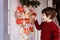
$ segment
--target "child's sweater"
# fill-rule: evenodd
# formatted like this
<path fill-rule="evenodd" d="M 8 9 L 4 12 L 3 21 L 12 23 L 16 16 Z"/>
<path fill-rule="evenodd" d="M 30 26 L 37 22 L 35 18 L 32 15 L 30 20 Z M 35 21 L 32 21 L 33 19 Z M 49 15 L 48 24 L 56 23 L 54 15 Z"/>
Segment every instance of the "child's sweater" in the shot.
<path fill-rule="evenodd" d="M 37 29 L 38 30 L 42 30 L 41 33 L 41 40 L 59 40 L 59 29 L 56 24 L 52 21 L 47 23 L 48 22 L 42 22 L 41 25 L 39 25 L 37 20 L 35 21 L 35 25 Z"/>

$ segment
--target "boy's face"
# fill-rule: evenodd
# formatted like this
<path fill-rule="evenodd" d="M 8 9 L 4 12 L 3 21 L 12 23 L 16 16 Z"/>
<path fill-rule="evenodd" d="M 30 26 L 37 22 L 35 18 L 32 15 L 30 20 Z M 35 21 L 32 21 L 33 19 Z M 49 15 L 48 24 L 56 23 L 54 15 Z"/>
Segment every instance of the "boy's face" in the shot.
<path fill-rule="evenodd" d="M 48 21 L 49 18 L 50 20 L 50 16 L 47 17 L 45 13 L 42 13 L 42 17 L 43 21 Z"/>

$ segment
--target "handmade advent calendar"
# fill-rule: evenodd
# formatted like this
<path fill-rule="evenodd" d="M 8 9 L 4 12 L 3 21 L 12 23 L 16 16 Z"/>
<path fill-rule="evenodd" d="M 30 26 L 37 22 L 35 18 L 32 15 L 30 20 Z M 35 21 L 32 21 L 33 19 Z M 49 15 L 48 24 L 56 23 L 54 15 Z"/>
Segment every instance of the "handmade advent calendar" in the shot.
<path fill-rule="evenodd" d="M 19 5 L 17 8 L 15 13 L 16 23 L 20 28 L 19 28 L 18 32 L 21 37 L 20 36 L 21 39 L 19 40 L 35 40 L 29 36 L 32 35 L 33 38 L 34 34 L 34 23 L 36 16 L 37 16 L 35 11 L 31 9 L 30 9 L 26 6 L 25 5 L 23 6 Z"/>

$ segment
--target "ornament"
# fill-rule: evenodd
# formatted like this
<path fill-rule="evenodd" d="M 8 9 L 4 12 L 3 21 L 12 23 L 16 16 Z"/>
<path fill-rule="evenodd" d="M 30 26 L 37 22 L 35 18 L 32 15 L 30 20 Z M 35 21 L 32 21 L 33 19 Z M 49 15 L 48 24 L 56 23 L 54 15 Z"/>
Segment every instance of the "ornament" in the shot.
<path fill-rule="evenodd" d="M 15 14 L 16 19 L 17 18 L 21 18 L 21 14 L 20 13 L 16 11 Z"/>
<path fill-rule="evenodd" d="M 33 27 L 29 27 L 29 30 L 32 32 L 34 32 L 34 28 Z"/>
<path fill-rule="evenodd" d="M 37 14 L 36 13 L 32 13 L 33 16 L 37 16 Z"/>
<path fill-rule="evenodd" d="M 22 13 L 23 11 L 24 13 L 24 8 L 22 6 L 18 6 L 17 9 L 17 11 Z"/>
<path fill-rule="evenodd" d="M 25 19 L 25 14 L 23 12 L 21 16 L 22 16 L 22 19 Z"/>
<path fill-rule="evenodd" d="M 34 11 L 30 9 L 30 12 L 32 12 Z"/>
<path fill-rule="evenodd" d="M 27 6 L 24 5 L 23 8 L 24 6 L 24 10 L 26 14 L 30 12 Z"/>
<path fill-rule="evenodd" d="M 29 14 L 25 14 L 25 18 L 29 18 Z"/>
<path fill-rule="evenodd" d="M 29 34 L 29 30 L 30 29 L 26 28 L 24 29 L 24 33 L 28 35 Z"/>
<path fill-rule="evenodd" d="M 26 24 L 30 23 L 30 19 L 28 18 L 26 18 L 25 21 Z"/>
<path fill-rule="evenodd" d="M 16 24 L 23 24 L 23 20 L 21 19 L 17 19 L 16 22 Z"/>

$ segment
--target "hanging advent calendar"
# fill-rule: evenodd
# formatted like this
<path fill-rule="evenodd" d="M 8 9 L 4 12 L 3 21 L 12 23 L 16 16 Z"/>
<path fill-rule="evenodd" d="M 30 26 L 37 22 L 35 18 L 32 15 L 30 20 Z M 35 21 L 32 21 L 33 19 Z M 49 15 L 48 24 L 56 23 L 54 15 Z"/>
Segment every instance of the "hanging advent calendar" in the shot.
<path fill-rule="evenodd" d="M 34 40 L 34 39 L 29 37 L 31 34 L 33 38 L 34 32 L 34 21 L 37 15 L 35 14 L 37 13 L 33 11 L 35 10 L 30 9 L 26 6 L 25 5 L 23 6 L 19 5 L 21 6 L 18 6 L 16 12 L 15 12 L 16 24 L 20 27 L 18 31 L 19 35 L 21 36 L 20 40 L 32 40 L 30 39 Z"/>

